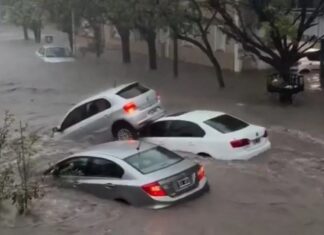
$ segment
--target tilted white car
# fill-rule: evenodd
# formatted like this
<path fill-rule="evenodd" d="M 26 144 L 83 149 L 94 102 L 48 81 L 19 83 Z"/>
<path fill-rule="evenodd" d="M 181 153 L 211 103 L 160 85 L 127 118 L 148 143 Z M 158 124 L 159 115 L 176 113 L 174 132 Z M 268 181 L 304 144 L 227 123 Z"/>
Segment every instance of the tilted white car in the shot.
<path fill-rule="evenodd" d="M 265 128 L 247 123 L 225 113 L 212 111 L 192 111 L 172 115 L 162 118 L 141 130 L 141 140 L 160 145 L 175 151 L 191 152 L 203 156 L 210 156 L 216 159 L 227 160 L 247 160 L 271 148 L 271 145 L 268 139 L 268 134 Z"/>
<path fill-rule="evenodd" d="M 311 72 L 315 70 L 320 70 L 320 49 L 313 48 L 306 51 L 306 57 L 301 58 L 297 63 L 297 64 L 290 69 L 293 71 L 295 71 L 302 74 L 306 74 Z"/>
<path fill-rule="evenodd" d="M 34 53 L 44 61 L 44 62 L 53 63 L 71 62 L 75 61 L 74 57 L 73 57 L 71 52 L 68 48 L 60 46 L 49 45 L 45 45 L 41 47 Z"/>
<path fill-rule="evenodd" d="M 123 85 L 110 89 L 87 99 L 74 106 L 66 115 L 59 126 L 53 129 L 56 137 L 79 138 L 89 134 L 92 134 L 106 132 L 113 135 L 116 139 L 123 140 L 136 138 L 137 130 L 144 126 L 148 122 L 153 121 L 165 115 L 165 112 L 161 106 L 160 99 L 156 91 L 145 87 L 135 81 L 134 83 Z"/>

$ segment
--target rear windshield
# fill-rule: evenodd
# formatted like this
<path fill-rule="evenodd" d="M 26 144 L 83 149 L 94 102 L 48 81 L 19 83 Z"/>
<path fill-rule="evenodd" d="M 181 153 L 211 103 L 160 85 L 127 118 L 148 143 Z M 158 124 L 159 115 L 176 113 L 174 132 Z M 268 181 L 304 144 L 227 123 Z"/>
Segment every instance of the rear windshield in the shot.
<path fill-rule="evenodd" d="M 215 118 L 205 121 L 205 123 L 218 131 L 222 133 L 228 133 L 240 130 L 250 125 L 240 120 L 229 115 L 222 115 Z"/>
<path fill-rule="evenodd" d="M 172 152 L 168 150 L 161 147 L 159 147 L 143 152 L 139 152 L 139 153 L 129 157 L 125 159 L 126 162 L 139 171 L 143 174 L 147 174 L 166 168 L 179 162 L 183 160 L 183 158 Z"/>
<path fill-rule="evenodd" d="M 135 97 L 145 93 L 148 91 L 149 91 L 149 89 L 137 83 L 135 84 L 133 84 L 123 89 L 116 94 L 126 99 L 134 98 Z"/>

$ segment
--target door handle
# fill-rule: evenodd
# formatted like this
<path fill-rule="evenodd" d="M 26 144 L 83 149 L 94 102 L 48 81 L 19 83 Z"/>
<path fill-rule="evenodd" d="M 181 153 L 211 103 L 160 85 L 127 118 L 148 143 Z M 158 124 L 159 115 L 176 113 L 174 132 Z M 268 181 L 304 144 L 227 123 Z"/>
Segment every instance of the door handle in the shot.
<path fill-rule="evenodd" d="M 108 183 L 107 185 L 106 183 L 104 187 L 107 189 L 111 189 L 115 187 L 115 185 L 111 183 Z"/>

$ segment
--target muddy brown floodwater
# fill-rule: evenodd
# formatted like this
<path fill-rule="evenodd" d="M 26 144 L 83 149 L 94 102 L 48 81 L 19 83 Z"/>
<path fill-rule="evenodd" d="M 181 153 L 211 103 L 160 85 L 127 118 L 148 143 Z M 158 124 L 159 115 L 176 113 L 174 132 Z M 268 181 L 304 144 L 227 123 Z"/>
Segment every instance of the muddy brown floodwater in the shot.
<path fill-rule="evenodd" d="M 8 108 L 18 118 L 29 122 L 32 130 L 38 130 L 42 136 L 41 151 L 36 157 L 37 168 L 40 172 L 46 168 L 48 164 L 90 145 L 106 141 L 105 137 L 91 136 L 82 142 L 55 142 L 49 136 L 50 130 L 73 104 L 90 94 L 112 86 L 116 83 L 138 80 L 160 91 L 165 105 L 170 112 L 182 110 L 199 109 L 217 109 L 232 113 L 247 120 L 268 127 L 273 147 L 270 151 L 246 162 L 239 161 L 227 162 L 199 158 L 191 155 L 186 156 L 205 165 L 211 188 L 211 192 L 197 199 L 161 210 L 152 210 L 124 205 L 113 201 L 103 200 L 80 192 L 53 187 L 44 182 L 45 197 L 34 202 L 31 214 L 25 217 L 17 217 L 12 207 L 7 204 L 0 210 L 0 235 L 32 234 L 37 235 L 89 235 L 122 235 L 126 234 L 157 235 L 176 235 L 180 234 L 195 235 L 261 235 L 286 234 L 303 235 L 324 235 L 324 127 L 323 94 L 319 91 L 309 91 L 297 98 L 295 106 L 282 107 L 264 92 L 264 80 L 258 78 L 262 73 L 244 73 L 239 76 L 226 72 L 227 90 L 218 90 L 212 69 L 195 65 L 181 64 L 181 75 L 176 81 L 172 78 L 169 61 L 160 60 L 160 73 L 146 71 L 146 62 L 141 55 L 136 55 L 134 64 L 124 67 L 120 62 L 120 55 L 118 51 L 108 51 L 103 59 L 97 60 L 91 56 L 79 60 L 75 63 L 55 65 L 43 63 L 33 55 L 38 45 L 20 40 L 20 31 L 12 26 L 0 26 L 0 116 Z M 65 36 L 50 29 L 46 30 L 55 34 L 56 43 L 65 42 Z M 14 160 L 9 158 L 1 160 L 0 164 Z"/>

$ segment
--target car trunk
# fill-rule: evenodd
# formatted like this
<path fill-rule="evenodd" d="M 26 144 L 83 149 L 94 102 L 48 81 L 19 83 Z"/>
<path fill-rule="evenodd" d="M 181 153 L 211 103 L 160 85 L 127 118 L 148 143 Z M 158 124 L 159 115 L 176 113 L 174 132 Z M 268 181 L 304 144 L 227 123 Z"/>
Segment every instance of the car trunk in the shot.
<path fill-rule="evenodd" d="M 143 110 L 148 108 L 158 103 L 158 97 L 155 91 L 150 89 L 143 86 L 138 83 L 134 83 L 124 88 L 116 94 L 123 98 L 130 101 L 130 102 L 134 102 L 137 107 L 139 110 Z"/>
<path fill-rule="evenodd" d="M 158 182 L 170 197 L 175 197 L 185 193 L 192 190 L 198 186 L 199 182 L 197 177 L 197 173 L 199 169 L 199 165 L 186 159 L 185 159 L 171 166 L 166 168 L 147 175 L 148 178 L 158 178 L 156 177 L 162 178 Z M 177 172 L 174 174 L 170 174 L 170 172 Z"/>
<path fill-rule="evenodd" d="M 190 168 L 175 175 L 159 181 L 159 183 L 170 197 L 176 197 L 181 195 L 198 187 L 199 181 L 197 175 L 198 167 L 197 165 L 195 166 Z"/>
<path fill-rule="evenodd" d="M 258 147 L 262 142 L 263 144 L 263 139 L 262 137 L 264 136 L 265 130 L 264 128 L 252 125 L 247 126 L 247 127 L 242 129 L 235 132 L 230 133 L 232 140 L 248 139 L 250 142 L 251 143 L 247 146 L 246 147 L 252 148 L 254 147 Z"/>

